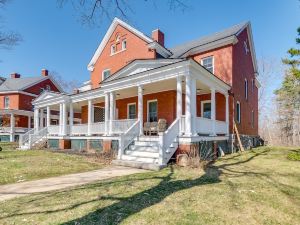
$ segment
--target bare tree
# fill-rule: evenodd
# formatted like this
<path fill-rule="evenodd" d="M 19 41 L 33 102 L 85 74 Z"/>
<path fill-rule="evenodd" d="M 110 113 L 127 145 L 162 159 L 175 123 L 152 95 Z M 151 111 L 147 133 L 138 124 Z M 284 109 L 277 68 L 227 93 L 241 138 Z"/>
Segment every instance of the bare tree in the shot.
<path fill-rule="evenodd" d="M 68 81 L 63 78 L 59 73 L 55 71 L 51 71 L 50 73 L 50 77 L 54 79 L 63 89 L 64 92 L 68 93 L 72 93 L 74 89 L 78 88 L 80 85 L 80 83 L 76 80 L 72 80 Z"/>
<path fill-rule="evenodd" d="M 69 3 L 72 5 L 75 10 L 79 12 L 80 16 L 80 21 L 85 24 L 92 26 L 99 25 L 105 19 L 113 20 L 112 19 L 117 16 L 128 21 L 129 14 L 135 13 L 131 6 L 133 3 L 126 0 L 57 0 L 59 6 L 62 7 Z M 167 1 L 159 1 L 159 4 L 167 4 L 170 10 L 179 10 L 183 12 L 189 8 L 185 0 L 169 0 Z M 145 3 L 152 3 L 154 7 L 158 7 L 157 0 L 144 0 Z"/>
<path fill-rule="evenodd" d="M 4 31 L 4 30 L 3 26 L 0 26 L 0 48 L 5 49 L 11 49 L 11 47 L 17 45 L 22 40 L 21 36 L 17 33 L 12 31 Z M 4 7 L 12 0 L 0 0 L 0 9 L 2 9 L 3 11 Z M 0 23 L 3 23 L 3 20 L 0 16 Z"/>

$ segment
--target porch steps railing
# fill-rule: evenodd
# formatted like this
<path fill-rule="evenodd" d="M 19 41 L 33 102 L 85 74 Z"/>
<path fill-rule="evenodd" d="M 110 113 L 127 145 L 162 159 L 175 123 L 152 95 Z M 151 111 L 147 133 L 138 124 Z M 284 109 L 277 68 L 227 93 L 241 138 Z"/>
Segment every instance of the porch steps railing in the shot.
<path fill-rule="evenodd" d="M 23 138 L 22 142 L 19 142 L 19 149 L 24 150 L 30 149 L 34 147 L 39 145 L 39 146 L 47 140 L 48 128 L 49 127 L 46 127 L 41 129 L 37 132 L 35 134 L 33 129 L 30 131 L 34 133 L 32 133 L 28 133 L 29 137 L 26 141 Z"/>

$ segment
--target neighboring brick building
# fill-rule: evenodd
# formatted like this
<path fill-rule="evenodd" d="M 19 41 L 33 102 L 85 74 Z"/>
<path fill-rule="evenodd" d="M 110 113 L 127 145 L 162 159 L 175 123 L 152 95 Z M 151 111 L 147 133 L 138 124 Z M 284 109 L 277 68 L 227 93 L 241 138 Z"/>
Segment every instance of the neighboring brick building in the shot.
<path fill-rule="evenodd" d="M 0 84 L 0 141 L 13 141 L 18 140 L 20 134 L 24 134 L 29 129 L 33 127 L 33 110 L 32 101 L 42 93 L 46 90 L 56 92 L 60 92 L 62 91 L 59 85 L 55 83 L 53 79 L 48 76 L 48 70 L 42 70 L 42 75 L 35 77 L 26 77 L 22 78 L 20 74 L 16 73 L 11 74 L 10 78 L 2 78 Z M 57 121 L 57 117 L 52 120 Z"/>
<path fill-rule="evenodd" d="M 161 165 L 165 164 L 177 148 L 182 150 L 198 142 L 208 142 L 220 147 L 225 148 L 231 147 L 234 140 L 233 129 L 235 122 L 245 144 L 254 146 L 258 135 L 258 93 L 257 68 L 250 22 L 239 24 L 220 32 L 171 48 L 165 46 L 163 32 L 158 29 L 152 32 L 152 39 L 119 19 L 115 19 L 107 31 L 87 68 L 91 71 L 91 78 L 75 94 L 50 96 L 46 93 L 35 100 L 34 104 L 37 109 L 42 109 L 46 107 L 59 107 L 61 114 L 60 127 L 56 128 L 51 127 L 49 134 L 59 138 L 52 138 L 53 144 L 56 139 L 61 147 L 67 145 L 63 142 L 77 143 L 87 149 L 95 148 L 94 142 L 101 142 L 103 146 L 110 146 L 113 139 L 119 141 L 119 152 L 118 157 L 121 163 L 132 160 L 157 164 Z M 148 129 L 149 122 L 153 122 L 150 129 L 157 129 L 154 124 L 157 120 L 161 126 L 165 120 L 169 129 L 158 138 L 154 136 L 148 137 L 141 144 L 142 137 Z M 149 159 L 138 154 L 147 155 L 138 146 L 147 143 L 159 146 L 158 150 L 164 157 L 159 156 Z M 81 113 L 82 125 L 73 125 L 73 112 Z M 128 151 L 127 147 L 135 137 L 136 142 Z M 71 130 L 67 129 L 69 123 Z"/>

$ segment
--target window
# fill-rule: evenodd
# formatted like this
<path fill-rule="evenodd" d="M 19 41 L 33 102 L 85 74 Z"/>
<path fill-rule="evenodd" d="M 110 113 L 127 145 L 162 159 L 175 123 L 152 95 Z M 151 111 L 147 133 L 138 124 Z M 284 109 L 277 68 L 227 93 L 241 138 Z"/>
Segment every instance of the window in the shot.
<path fill-rule="evenodd" d="M 245 54 L 248 54 L 249 50 L 247 43 L 247 41 L 244 41 L 244 48 Z"/>
<path fill-rule="evenodd" d="M 135 119 L 136 117 L 136 103 L 131 103 L 127 105 L 127 118 L 130 119 Z"/>
<path fill-rule="evenodd" d="M 102 80 L 104 80 L 108 77 L 110 76 L 110 71 L 111 70 L 107 69 L 103 71 L 102 76 Z"/>
<path fill-rule="evenodd" d="M 214 60 L 213 56 L 209 56 L 211 57 L 203 58 L 201 61 L 201 65 L 211 72 L 212 73 L 214 73 Z"/>
<path fill-rule="evenodd" d="M 111 47 L 111 55 L 115 54 L 116 52 L 116 47 L 117 46 L 113 45 Z"/>
<path fill-rule="evenodd" d="M 253 129 L 254 127 L 254 111 L 252 109 L 251 116 L 251 123 Z"/>
<path fill-rule="evenodd" d="M 209 100 L 205 101 L 202 101 L 201 104 L 201 115 L 204 119 L 205 118 L 211 119 L 211 101 Z"/>
<path fill-rule="evenodd" d="M 241 109 L 240 102 L 237 102 L 236 105 L 236 121 L 239 123 L 241 123 Z"/>
<path fill-rule="evenodd" d="M 51 89 L 50 85 L 46 85 L 46 90 L 48 91 L 52 90 Z"/>
<path fill-rule="evenodd" d="M 158 121 L 157 108 L 157 100 L 150 100 L 152 101 L 148 101 L 148 122 L 156 122 Z"/>
<path fill-rule="evenodd" d="M 8 96 L 5 96 L 4 99 L 4 108 L 7 109 L 8 109 L 10 104 L 10 100 Z"/>
<path fill-rule="evenodd" d="M 116 36 L 116 42 L 119 42 L 120 40 L 120 35 L 118 33 Z"/>
<path fill-rule="evenodd" d="M 44 88 L 40 88 L 40 94 L 44 92 L 45 89 Z"/>
<path fill-rule="evenodd" d="M 125 38 L 122 42 L 122 50 L 125 50 L 127 47 L 127 42 Z"/>
<path fill-rule="evenodd" d="M 245 99 L 248 100 L 248 82 L 246 78 L 245 80 L 245 88 L 244 86 L 245 90 Z"/>

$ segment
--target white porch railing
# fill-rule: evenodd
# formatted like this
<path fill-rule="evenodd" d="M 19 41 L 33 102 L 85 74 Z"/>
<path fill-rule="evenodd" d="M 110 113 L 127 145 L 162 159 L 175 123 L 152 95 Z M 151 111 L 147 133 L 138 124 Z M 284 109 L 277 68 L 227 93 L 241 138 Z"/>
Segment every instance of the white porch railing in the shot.
<path fill-rule="evenodd" d="M 165 165 L 169 160 L 177 149 L 177 146 L 172 146 L 176 140 L 177 139 L 179 135 L 181 119 L 177 118 L 165 132 L 159 134 L 159 140 L 160 144 L 159 153 L 159 164 L 161 165 Z M 172 147 L 173 151 L 172 152 L 170 151 L 171 147 Z M 166 154 L 167 152 L 168 154 L 168 155 Z"/>
<path fill-rule="evenodd" d="M 140 121 L 138 120 L 136 120 L 129 128 L 125 133 L 120 135 L 119 149 L 118 154 L 118 159 L 121 159 L 122 155 L 124 151 L 130 144 L 134 139 L 135 138 L 139 135 L 140 127 Z"/>
<path fill-rule="evenodd" d="M 223 121 L 217 121 L 216 119 L 216 129 L 217 133 L 222 134 L 226 134 L 227 132 L 227 123 Z"/>
<path fill-rule="evenodd" d="M 27 130 L 31 130 L 29 128 L 21 127 L 14 127 L 13 130 L 14 133 L 25 133 L 29 131 Z M 0 133 L 11 133 L 11 127 L 0 127 Z"/>
<path fill-rule="evenodd" d="M 90 124 L 91 128 L 90 126 L 91 130 L 90 129 L 91 133 L 92 134 L 104 134 L 105 132 L 105 122 L 97 122 L 99 123 L 94 123 Z"/>
<path fill-rule="evenodd" d="M 111 133 L 114 134 L 118 134 L 126 132 L 137 120 L 135 119 L 125 119 L 123 120 L 112 120 L 111 123 Z"/>
<path fill-rule="evenodd" d="M 211 119 L 200 117 L 196 117 L 195 126 L 195 130 L 197 133 L 204 134 L 210 134 L 214 131 L 212 131 L 212 127 L 213 121 Z"/>
<path fill-rule="evenodd" d="M 60 125 L 52 125 L 48 127 L 48 134 L 51 135 L 59 135 L 59 129 L 60 131 L 59 126 Z"/>
<path fill-rule="evenodd" d="M 34 129 L 30 129 L 30 130 L 25 133 L 26 134 L 20 135 L 19 140 L 19 146 L 21 146 L 28 142 L 30 137 L 30 135 L 34 133 Z"/>
<path fill-rule="evenodd" d="M 73 135 L 87 135 L 88 133 L 88 125 L 86 124 L 76 124 L 72 126 L 71 126 L 69 130 L 70 130 L 70 134 Z"/>

